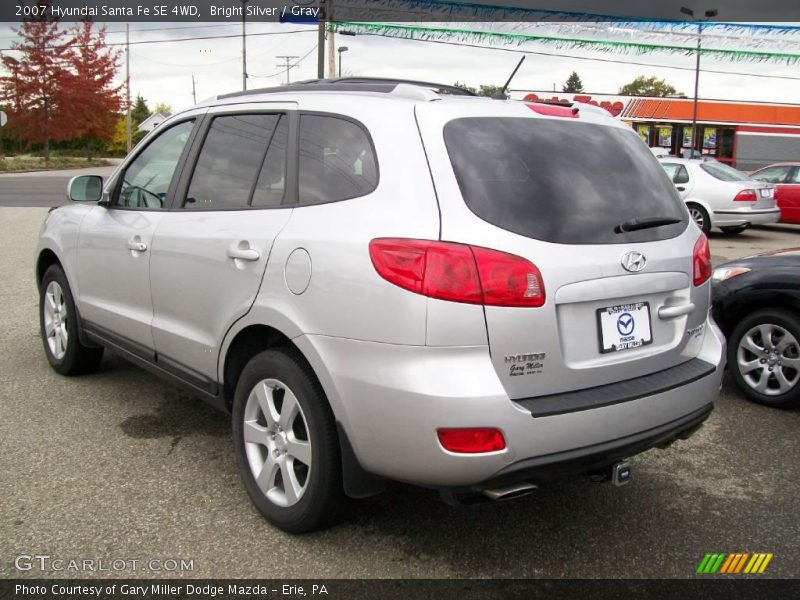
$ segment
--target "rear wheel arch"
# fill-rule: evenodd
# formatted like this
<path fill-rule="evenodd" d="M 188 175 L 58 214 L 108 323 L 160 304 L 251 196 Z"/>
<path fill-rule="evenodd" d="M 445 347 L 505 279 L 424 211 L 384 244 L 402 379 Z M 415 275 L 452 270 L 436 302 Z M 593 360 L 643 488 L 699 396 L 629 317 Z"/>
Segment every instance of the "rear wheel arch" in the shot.
<path fill-rule="evenodd" d="M 766 305 L 772 310 L 785 311 L 792 313 L 800 317 L 800 299 L 787 294 L 776 293 L 775 290 L 765 290 L 764 294 L 740 294 L 736 302 L 723 306 L 718 323 L 726 337 L 730 336 L 737 325 L 751 314 L 763 310 Z M 768 296 L 768 303 L 764 304 L 766 300 Z"/>

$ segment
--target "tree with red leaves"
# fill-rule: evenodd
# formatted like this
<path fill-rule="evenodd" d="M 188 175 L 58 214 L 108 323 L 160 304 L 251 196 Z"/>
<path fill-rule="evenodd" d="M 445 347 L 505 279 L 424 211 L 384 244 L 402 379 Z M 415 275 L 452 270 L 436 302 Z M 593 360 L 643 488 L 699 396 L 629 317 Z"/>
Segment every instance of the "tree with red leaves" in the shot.
<path fill-rule="evenodd" d="M 120 51 L 110 49 L 106 43 L 106 27 L 101 27 L 95 34 L 92 21 L 87 20 L 77 24 L 71 44 L 75 50 L 71 56 L 71 81 L 67 89 L 67 104 L 65 108 L 75 127 L 71 137 L 85 141 L 87 151 L 87 158 L 91 159 L 96 144 L 112 137 L 123 106 L 122 85 L 113 85 L 120 58 Z"/>
<path fill-rule="evenodd" d="M 66 118 L 70 79 L 69 66 L 72 59 L 72 51 L 66 31 L 60 29 L 58 21 L 46 16 L 41 16 L 24 22 L 15 32 L 21 37 L 21 41 L 12 43 L 12 48 L 21 54 L 20 60 L 6 55 L 1 58 L 4 65 L 11 74 L 0 78 L 0 95 L 9 107 L 9 124 L 14 123 L 13 130 L 31 142 L 44 144 L 45 163 L 49 163 L 50 143 L 71 138 L 72 124 Z M 50 3 L 41 1 L 41 6 Z"/>

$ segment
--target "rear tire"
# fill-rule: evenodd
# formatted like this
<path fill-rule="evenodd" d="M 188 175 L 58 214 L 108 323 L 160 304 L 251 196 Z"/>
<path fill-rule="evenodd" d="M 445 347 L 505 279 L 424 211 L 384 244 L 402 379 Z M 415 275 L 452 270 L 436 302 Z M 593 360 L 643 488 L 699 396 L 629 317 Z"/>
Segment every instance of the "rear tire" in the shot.
<path fill-rule="evenodd" d="M 303 359 L 291 350 L 266 350 L 251 359 L 245 367 L 237 383 L 232 414 L 234 452 L 242 480 L 253 504 L 269 522 L 290 533 L 304 533 L 329 525 L 338 515 L 344 498 L 339 444 L 334 417 L 321 386 Z"/>
<path fill-rule="evenodd" d="M 52 265 L 45 272 L 40 287 L 40 331 L 46 356 L 52 368 L 60 374 L 68 376 L 86 374 L 95 371 L 101 362 L 103 354 L 103 347 L 88 347 L 82 344 L 80 339 L 77 312 L 68 282 L 63 270 L 59 265 Z"/>
<path fill-rule="evenodd" d="M 722 232 L 728 235 L 737 235 L 743 232 L 749 228 L 749 225 L 741 225 L 739 226 L 721 227 Z"/>
<path fill-rule="evenodd" d="M 800 319 L 796 313 L 778 309 L 756 311 L 745 318 L 738 324 L 729 338 L 727 359 L 729 367 L 735 382 L 748 399 L 768 406 L 786 408 L 800 406 Z"/>
<path fill-rule="evenodd" d="M 710 232 L 711 226 L 711 222 L 708 213 L 701 205 L 694 203 L 687 203 L 687 207 L 690 213 L 691 218 L 706 235 Z"/>

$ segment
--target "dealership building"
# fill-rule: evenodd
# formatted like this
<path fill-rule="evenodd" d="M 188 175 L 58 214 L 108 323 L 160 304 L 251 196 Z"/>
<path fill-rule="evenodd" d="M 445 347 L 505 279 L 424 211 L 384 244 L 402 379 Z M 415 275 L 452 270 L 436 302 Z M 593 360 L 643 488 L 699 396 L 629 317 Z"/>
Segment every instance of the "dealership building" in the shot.
<path fill-rule="evenodd" d="M 698 139 L 693 148 L 702 153 L 742 170 L 750 171 L 772 163 L 786 161 L 800 161 L 800 105 L 762 102 L 738 102 L 715 100 L 699 100 L 697 109 Z M 692 148 L 692 123 L 694 104 L 692 99 L 674 98 L 573 95 L 569 94 L 551 95 L 539 92 L 530 92 L 523 95 L 524 100 L 540 100 L 559 103 L 571 102 L 588 103 L 600 106 L 632 126 L 651 148 L 662 148 L 668 153 L 679 155 Z"/>

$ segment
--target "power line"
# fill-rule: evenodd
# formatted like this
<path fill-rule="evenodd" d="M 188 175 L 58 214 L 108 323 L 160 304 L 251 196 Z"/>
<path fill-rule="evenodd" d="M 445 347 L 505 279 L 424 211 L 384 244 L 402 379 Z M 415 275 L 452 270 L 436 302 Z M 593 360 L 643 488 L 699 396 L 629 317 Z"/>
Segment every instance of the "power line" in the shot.
<path fill-rule="evenodd" d="M 286 68 L 276 72 L 269 75 L 255 75 L 251 73 L 248 73 L 248 77 L 262 79 L 266 79 L 278 76 L 283 74 L 286 72 Z M 292 65 L 292 67 L 297 66 L 313 52 L 317 49 L 316 43 L 311 49 Z"/>
<path fill-rule="evenodd" d="M 469 47 L 474 48 L 526 54 L 600 62 L 635 65 L 694 72 L 696 68 L 663 65 L 633 61 L 603 58 L 585 57 L 567 54 L 552 53 L 543 51 L 523 50 L 515 48 L 505 48 L 468 43 L 442 40 L 426 40 L 407 38 L 399 38 L 407 41 Z M 701 72 L 707 73 L 777 79 L 800 80 L 800 77 L 739 72 L 701 69 Z M 390 36 L 385 36 L 378 33 L 361 33 L 357 36 L 369 36 L 385 38 Z"/>
<path fill-rule="evenodd" d="M 129 45 L 144 45 L 160 43 L 170 43 L 190 41 L 198 41 L 218 39 L 223 39 L 240 38 L 242 34 L 229 34 L 231 35 L 208 36 L 200 36 L 184 38 L 165 39 L 132 41 Z M 315 30 L 307 29 L 302 30 L 297 30 L 273 32 L 260 32 L 247 35 L 251 37 L 270 35 L 269 36 L 316 32 Z M 62 48 L 79 48 L 83 46 L 79 44 L 73 44 L 62 46 L 46 46 L 40 49 L 46 50 Z M 127 45 L 124 41 L 117 43 L 106 43 L 105 47 L 123 47 Z M 5 51 L 18 51 L 21 49 L 8 47 L 6 48 L 0 48 L 0 52 Z M 98 44 L 88 44 L 91 46 L 98 46 Z"/>

